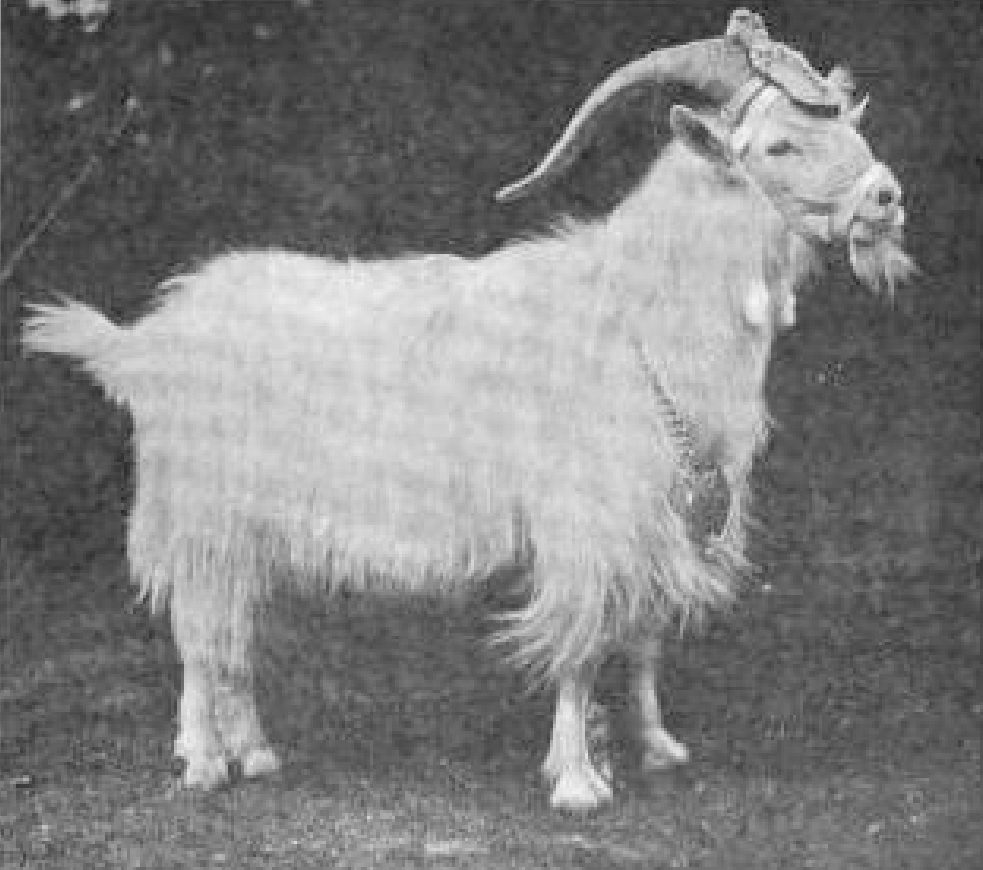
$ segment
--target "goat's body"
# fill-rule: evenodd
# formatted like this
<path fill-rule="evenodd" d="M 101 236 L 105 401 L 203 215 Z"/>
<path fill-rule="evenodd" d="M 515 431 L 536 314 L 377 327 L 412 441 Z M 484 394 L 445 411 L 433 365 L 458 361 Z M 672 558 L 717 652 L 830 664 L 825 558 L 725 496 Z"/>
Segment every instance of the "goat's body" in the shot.
<path fill-rule="evenodd" d="M 110 392 L 129 406 L 134 420 L 139 484 L 130 520 L 128 553 L 135 576 L 154 601 L 237 597 L 253 601 L 262 595 L 273 563 L 294 565 L 312 590 L 325 577 L 375 589 L 452 589 L 535 548 L 535 595 L 511 629 L 520 661 L 554 675 L 596 658 L 611 641 L 628 640 L 678 615 L 688 617 L 729 598 L 740 547 L 740 522 L 732 523 L 717 560 L 705 560 L 667 500 L 679 459 L 651 381 L 657 376 L 720 459 L 740 496 L 751 458 L 766 429 L 761 387 L 772 331 L 736 328 L 742 287 L 761 279 L 781 225 L 746 187 L 722 194 L 713 169 L 676 145 L 629 201 L 608 221 L 572 227 L 551 238 L 515 244 L 477 261 L 433 255 L 374 263 L 332 261 L 278 251 L 232 253 L 169 283 L 157 310 L 136 324 L 93 342 L 88 364 Z"/>
<path fill-rule="evenodd" d="M 29 347 L 79 356 L 108 392 L 131 408 L 138 486 L 129 524 L 128 555 L 135 578 L 156 605 L 168 602 L 186 670 L 179 751 L 190 759 L 187 780 L 207 784 L 221 779 L 220 752 L 234 752 L 254 772 L 273 766 L 248 695 L 233 696 L 225 715 L 218 711 L 220 674 L 248 670 L 252 615 L 276 568 L 292 567 L 292 581 L 313 592 L 325 578 L 372 591 L 456 591 L 500 564 L 529 559 L 532 597 L 503 632 L 520 663 L 556 679 L 579 672 L 617 645 L 646 644 L 668 620 L 693 616 L 730 598 L 740 562 L 749 465 L 768 428 L 761 390 L 773 332 L 771 322 L 751 326 L 741 318 L 742 294 L 756 282 L 788 293 L 805 267 L 804 250 L 758 192 L 673 144 L 630 198 L 604 222 L 571 225 L 548 238 L 514 244 L 478 260 L 429 255 L 382 262 L 338 262 L 278 251 L 235 252 L 168 283 L 157 310 L 130 327 L 116 328 L 82 305 L 42 310 L 27 330 Z M 734 492 L 730 521 L 709 559 L 670 504 L 670 489 L 682 462 L 652 378 L 693 423 L 700 449 L 717 457 Z"/>

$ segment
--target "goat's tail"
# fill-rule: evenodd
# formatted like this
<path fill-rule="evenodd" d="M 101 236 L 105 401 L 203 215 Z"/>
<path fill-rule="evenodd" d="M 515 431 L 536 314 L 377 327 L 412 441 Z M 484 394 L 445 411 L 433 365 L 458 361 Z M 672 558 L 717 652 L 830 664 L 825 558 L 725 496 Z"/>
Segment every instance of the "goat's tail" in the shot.
<path fill-rule="evenodd" d="M 126 339 L 130 331 L 115 324 L 98 311 L 80 302 L 63 297 L 60 305 L 27 304 L 31 313 L 23 322 L 22 346 L 28 351 L 68 356 L 81 362 L 86 371 L 91 374 L 113 399 L 122 400 L 118 372 L 120 359 L 125 353 Z"/>

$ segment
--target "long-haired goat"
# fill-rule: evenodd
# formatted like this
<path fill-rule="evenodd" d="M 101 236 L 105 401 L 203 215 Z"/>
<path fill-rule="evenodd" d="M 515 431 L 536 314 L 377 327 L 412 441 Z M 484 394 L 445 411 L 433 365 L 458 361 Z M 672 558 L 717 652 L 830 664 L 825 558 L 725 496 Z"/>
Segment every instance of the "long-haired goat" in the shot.
<path fill-rule="evenodd" d="M 520 564 L 529 580 L 529 599 L 501 631 L 514 660 L 557 685 L 557 707 L 546 769 L 555 806 L 587 809 L 611 797 L 610 784 L 592 768 L 583 726 L 594 667 L 614 649 L 628 653 L 647 766 L 685 761 L 686 751 L 662 726 L 654 681 L 660 631 L 730 599 L 740 567 L 750 466 L 768 427 L 762 384 L 775 332 L 792 321 L 795 286 L 809 269 L 816 243 L 847 241 L 856 273 L 875 288 L 905 276 L 910 264 L 900 248 L 901 190 L 889 169 L 876 161 L 855 126 L 862 109 L 851 102 L 845 73 L 821 76 L 797 53 L 769 39 L 758 17 L 738 9 L 725 36 L 657 51 L 614 72 L 585 102 L 556 146 L 531 175 L 498 195 L 507 200 L 546 182 L 570 164 L 607 110 L 637 88 L 682 83 L 699 93 L 701 110 L 675 105 L 670 118 L 674 137 L 634 191 L 603 221 L 567 224 L 544 238 L 518 242 L 475 261 L 437 254 L 378 262 L 334 261 L 271 249 L 232 253 L 166 283 L 158 309 L 130 327 L 118 327 L 80 303 L 36 307 L 24 334 L 28 349 L 71 355 L 133 415 L 138 485 L 127 532 L 131 572 L 157 609 L 168 604 L 185 673 L 175 752 L 186 759 L 185 783 L 209 787 L 225 780 L 231 757 L 251 776 L 279 765 L 260 726 L 249 681 L 252 613 L 288 565 L 292 581 L 311 592 L 333 577 L 362 590 L 457 591 L 502 565 Z M 702 496 L 692 471 L 702 464 L 716 468 L 729 487 L 729 516 L 714 535 L 696 535 L 685 505 Z"/>

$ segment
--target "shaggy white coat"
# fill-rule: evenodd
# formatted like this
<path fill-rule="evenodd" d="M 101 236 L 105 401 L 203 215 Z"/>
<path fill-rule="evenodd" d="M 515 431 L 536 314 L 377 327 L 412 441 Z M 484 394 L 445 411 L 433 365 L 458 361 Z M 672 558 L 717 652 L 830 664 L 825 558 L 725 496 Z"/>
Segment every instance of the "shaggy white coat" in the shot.
<path fill-rule="evenodd" d="M 129 522 L 128 554 L 134 576 L 157 608 L 169 601 L 182 653 L 246 667 L 250 613 L 280 570 L 311 591 L 330 579 L 377 591 L 458 591 L 503 563 L 531 563 L 531 598 L 502 631 L 516 660 L 547 677 L 572 673 L 612 647 L 730 599 L 741 557 L 748 470 L 768 428 L 762 390 L 775 317 L 747 317 L 748 287 L 768 287 L 767 307 L 782 309 L 807 266 L 806 250 L 756 189 L 677 143 L 670 145 L 639 187 L 609 218 L 588 224 L 566 224 L 550 237 L 519 242 L 475 261 L 440 254 L 379 262 L 335 261 L 276 250 L 233 252 L 166 284 L 156 311 L 122 329 L 80 303 L 38 309 L 25 334 L 29 348 L 73 354 L 133 416 L 138 488 Z M 720 461 L 735 493 L 731 520 L 708 559 L 667 501 L 679 458 L 651 382 L 654 375 Z"/>

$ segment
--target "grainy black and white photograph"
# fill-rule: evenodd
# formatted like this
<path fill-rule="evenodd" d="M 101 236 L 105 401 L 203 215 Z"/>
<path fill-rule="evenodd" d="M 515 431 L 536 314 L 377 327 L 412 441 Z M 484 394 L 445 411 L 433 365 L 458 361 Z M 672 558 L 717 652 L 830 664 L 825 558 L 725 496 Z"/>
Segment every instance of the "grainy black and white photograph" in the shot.
<path fill-rule="evenodd" d="M 983 13 L 974 1 L 727 0 L 4 0 L 0 18 L 0 865 L 4 868 L 675 868 L 964 870 L 982 862 L 980 348 L 983 215 Z"/>

